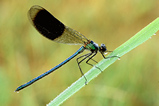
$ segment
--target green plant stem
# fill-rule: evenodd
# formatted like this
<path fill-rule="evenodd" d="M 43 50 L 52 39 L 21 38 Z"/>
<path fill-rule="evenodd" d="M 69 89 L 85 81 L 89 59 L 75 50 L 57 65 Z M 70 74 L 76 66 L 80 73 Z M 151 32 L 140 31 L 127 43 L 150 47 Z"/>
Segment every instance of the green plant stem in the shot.
<path fill-rule="evenodd" d="M 159 30 L 159 18 L 158 18 L 144 28 L 123 44 L 113 51 L 108 57 L 113 56 L 117 56 L 121 57 L 122 56 L 128 52 L 135 48 L 147 40 Z M 81 88 L 85 86 L 85 79 L 82 77 L 81 77 L 69 87 L 65 90 L 52 101 L 47 105 L 50 106 L 56 106 L 61 104 L 75 93 L 81 89 Z M 104 59 L 97 64 L 96 66 L 100 68 L 103 71 L 110 65 L 115 62 L 118 58 L 119 57 L 113 57 L 115 58 L 105 59 Z M 96 68 L 94 67 L 88 71 L 85 75 L 88 81 L 88 83 L 93 79 L 99 75 L 101 72 Z M 86 85 L 89 86 L 89 85 L 90 84 Z"/>

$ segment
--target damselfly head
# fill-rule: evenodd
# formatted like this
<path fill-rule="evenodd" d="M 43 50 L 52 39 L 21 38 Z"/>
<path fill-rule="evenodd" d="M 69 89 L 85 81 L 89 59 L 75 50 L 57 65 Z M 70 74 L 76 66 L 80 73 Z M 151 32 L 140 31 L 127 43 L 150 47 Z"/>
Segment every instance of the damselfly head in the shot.
<path fill-rule="evenodd" d="M 101 46 L 99 48 L 99 52 L 103 53 L 102 54 L 107 51 L 107 49 L 105 45 L 106 44 L 101 44 Z"/>

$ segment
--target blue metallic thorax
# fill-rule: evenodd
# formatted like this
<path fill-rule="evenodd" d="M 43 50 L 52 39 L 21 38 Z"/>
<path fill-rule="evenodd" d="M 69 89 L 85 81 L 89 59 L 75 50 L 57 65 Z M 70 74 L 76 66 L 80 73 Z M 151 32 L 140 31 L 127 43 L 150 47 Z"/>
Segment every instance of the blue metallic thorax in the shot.
<path fill-rule="evenodd" d="M 99 48 L 98 44 L 97 44 L 92 41 L 88 41 L 85 45 L 85 48 L 93 52 L 96 51 L 100 50 L 99 49 Z"/>

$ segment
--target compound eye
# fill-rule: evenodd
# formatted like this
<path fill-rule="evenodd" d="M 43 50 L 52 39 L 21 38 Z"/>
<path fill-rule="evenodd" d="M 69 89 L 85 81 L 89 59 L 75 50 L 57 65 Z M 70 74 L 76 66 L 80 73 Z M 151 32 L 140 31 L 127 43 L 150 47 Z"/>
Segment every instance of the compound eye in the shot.
<path fill-rule="evenodd" d="M 103 53 L 107 50 L 105 45 L 103 44 L 101 44 L 100 51 L 102 53 Z"/>
<path fill-rule="evenodd" d="M 103 51 L 106 51 L 106 47 L 105 44 L 101 44 L 101 47 Z"/>

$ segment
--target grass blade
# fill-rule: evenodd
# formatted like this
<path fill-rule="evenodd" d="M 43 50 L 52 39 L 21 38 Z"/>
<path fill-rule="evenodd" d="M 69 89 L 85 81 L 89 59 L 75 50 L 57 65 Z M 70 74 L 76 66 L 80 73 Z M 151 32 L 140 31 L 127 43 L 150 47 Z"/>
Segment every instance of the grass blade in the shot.
<path fill-rule="evenodd" d="M 159 18 L 158 18 L 144 28 L 123 44 L 113 51 L 108 57 L 111 56 L 118 56 L 120 57 L 127 53 L 141 44 L 147 40 L 159 30 Z M 59 95 L 52 101 L 47 105 L 50 106 L 56 106 L 61 104 L 75 93 L 81 89 L 81 88 L 85 86 L 85 79 L 82 77 L 81 77 L 69 87 Z M 96 66 L 99 67 L 103 71 L 110 65 L 115 62 L 118 58 L 116 57 L 108 59 L 104 59 L 97 64 Z M 88 81 L 89 82 L 96 77 L 101 73 L 97 68 L 94 67 L 88 71 L 85 75 Z"/>

